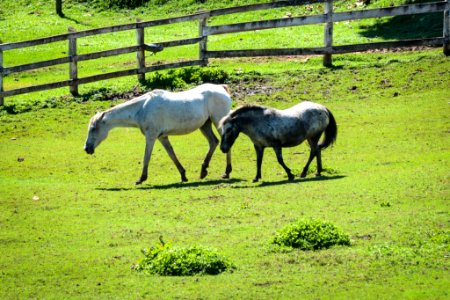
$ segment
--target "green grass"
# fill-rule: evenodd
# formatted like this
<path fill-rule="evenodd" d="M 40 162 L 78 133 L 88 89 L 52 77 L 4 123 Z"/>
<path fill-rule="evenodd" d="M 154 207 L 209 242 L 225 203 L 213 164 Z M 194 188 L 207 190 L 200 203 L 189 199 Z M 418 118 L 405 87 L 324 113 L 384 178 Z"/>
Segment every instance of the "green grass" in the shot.
<path fill-rule="evenodd" d="M 448 299 L 449 197 L 448 87 L 450 63 L 439 51 L 345 56 L 357 65 L 325 69 L 313 60 L 306 63 L 311 69 L 295 70 L 299 62 L 285 61 L 286 72 L 281 71 L 282 61 L 264 61 L 259 75 L 245 72 L 229 82 L 239 102 L 260 103 L 285 108 L 305 98 L 326 104 L 336 116 L 339 130 L 337 144 L 323 153 L 325 177 L 318 179 L 312 176 L 289 183 L 270 148 L 263 163 L 261 184 L 250 183 L 255 171 L 255 156 L 250 140 L 240 136 L 233 149 L 234 170 L 230 181 L 219 179 L 225 167 L 225 156 L 218 152 L 214 155 L 207 179 L 199 180 L 200 165 L 207 148 L 206 142 L 200 133 L 173 138 L 174 149 L 187 170 L 189 183 L 179 184 L 179 174 L 159 143 L 151 157 L 149 182 L 138 188 L 133 184 L 139 175 L 145 140 L 137 129 L 115 129 L 92 157 L 87 155 L 82 150 L 89 118 L 93 114 L 118 102 L 91 101 L 15 115 L 3 114 L 0 118 L 0 198 L 0 252 L 0 298 L 201 298 L 367 298 L 372 299 L 425 298 Z M 186 247 L 195 246 L 213 247 L 234 263 L 237 270 L 216 276 L 178 277 L 151 276 L 137 273 L 130 268 L 141 259 L 141 250 L 155 244 L 161 234 L 167 242 Z M 283 253 L 271 251 L 270 242 L 276 232 L 287 225 L 305 218 L 317 218 L 331 222 L 351 236 L 351 247 L 335 247 L 327 250 L 303 252 L 298 250 Z M 284 150 L 285 162 L 298 174 L 306 160 L 307 146 Z M 242 92 L 260 86 L 270 88 L 275 92 L 268 96 L 261 92 L 248 97 Z M 273 64 L 281 69 L 267 74 L 264 66 Z"/>
<path fill-rule="evenodd" d="M 151 0 L 146 7 L 130 10 L 102 11 L 91 5 L 66 0 L 63 7 L 66 18 L 59 17 L 54 13 L 53 1 L 7 0 L 0 3 L 0 40 L 4 43 L 21 41 L 66 33 L 69 26 L 79 31 L 101 27 L 135 22 L 136 18 L 151 20 L 192 13 L 202 9 L 210 9 L 261 2 L 252 0 L 246 1 L 207 1 L 203 4 L 197 1 L 164 1 L 166 5 L 159 5 Z M 442 16 L 419 15 L 415 17 L 370 19 L 366 20 L 335 23 L 333 45 L 341 45 L 420 37 L 442 36 Z M 323 25 L 314 25 L 212 36 L 208 40 L 208 50 L 222 50 L 268 48 L 318 47 L 323 45 Z M 53 59 L 67 56 L 68 47 L 67 42 L 59 42 L 32 47 L 4 51 L 4 67 L 8 67 Z M 4 78 L 4 89 L 9 90 L 34 85 L 67 80 L 69 71 L 67 63 L 46 68 L 12 74 Z M 308 6 L 290 7 L 210 18 L 209 25 L 213 25 L 279 18 L 289 13 L 293 16 L 323 13 L 323 4 L 317 4 Z M 79 54 L 89 53 L 134 45 L 136 39 L 134 30 L 81 38 L 77 40 Z M 79 62 L 79 78 L 133 68 L 137 67 L 135 53 L 119 56 Z M 198 36 L 198 22 L 188 22 L 150 28 L 145 29 L 146 43 L 174 40 L 194 37 Z M 198 45 L 193 45 L 166 49 L 155 55 L 148 53 L 146 57 L 147 65 L 164 62 L 198 59 Z M 136 80 L 133 76 L 84 85 L 80 87 L 81 94 L 106 85 L 113 86 L 121 90 L 130 89 L 130 85 L 136 85 Z M 362 9 L 349 1 L 338 1 L 335 8 L 338 11 Z M 375 1 L 366 8 L 383 7 L 402 4 L 402 0 L 390 1 Z M 68 92 L 66 88 L 40 93 L 42 99 Z M 10 97 L 6 101 L 26 101 L 30 98 L 26 94 Z"/>
<path fill-rule="evenodd" d="M 321 57 L 261 58 L 211 60 L 211 68 L 226 71 L 235 106 L 253 102 L 284 109 L 302 100 L 316 101 L 330 108 L 337 120 L 339 133 L 336 146 L 323 152 L 324 178 L 314 178 L 312 169 L 307 178 L 290 183 L 271 150 L 266 151 L 260 184 L 250 183 L 256 172 L 254 149 L 248 138 L 240 135 L 233 149 L 233 171 L 231 180 L 219 179 L 225 168 L 225 157 L 219 150 L 213 157 L 207 179 L 199 180 L 200 166 L 207 149 L 207 142 L 199 132 L 171 139 L 176 152 L 187 171 L 188 183 L 180 184 L 178 172 L 161 145 L 156 144 L 150 165 L 148 182 L 136 188 L 134 181 L 139 177 L 145 140 L 137 129 L 115 129 L 92 157 L 83 152 L 89 118 L 96 112 L 117 104 L 133 89 L 141 94 L 152 82 L 138 86 L 134 76 L 80 86 L 82 97 L 73 99 L 66 88 L 5 98 L 6 106 L 0 113 L 0 299 L 46 298 L 51 299 L 142 299 L 204 298 L 218 299 L 447 299 L 449 282 L 449 172 L 450 150 L 449 137 L 450 61 L 437 49 L 428 51 L 335 55 L 333 69 L 322 68 Z M 0 40 L 10 42 L 64 33 L 70 25 L 79 30 L 131 22 L 138 16 L 146 20 L 193 12 L 200 7 L 208 8 L 229 6 L 230 1 L 209 1 L 203 5 L 156 6 L 128 11 L 99 11 L 66 1 L 64 20 L 52 14 L 52 1 L 7 1 L 0 3 Z M 216 276 L 173 277 L 139 274 L 131 268 L 142 259 L 141 250 L 157 243 L 160 236 L 168 243 L 182 247 L 211 247 L 232 262 L 236 269 Z M 352 246 L 316 251 L 273 251 L 272 239 L 279 230 L 299 220 L 312 218 L 328 221 L 350 236 Z M 227 47 L 231 49 L 256 46 L 254 36 L 259 35 L 270 43 L 257 47 L 278 46 L 296 32 L 289 28 L 280 31 L 280 39 L 271 31 L 222 36 L 211 48 Z M 338 43 L 395 38 L 395 32 L 385 36 L 373 36 L 386 22 L 373 20 L 362 23 L 337 24 Z M 6 90 L 32 84 L 67 79 L 66 66 L 56 66 L 41 72 L 34 71 L 5 77 Z M 25 51 L 4 51 L 6 66 L 65 56 L 66 44 L 58 43 L 47 49 L 30 48 Z M 80 53 L 125 46 L 135 41 L 134 33 L 117 33 L 111 38 L 90 38 L 80 43 Z M 134 66 L 134 56 L 121 59 L 104 59 L 81 66 L 81 76 Z M 146 32 L 147 36 L 159 40 L 196 36 L 197 28 L 194 23 L 182 31 L 176 26 Z M 307 159 L 308 147 L 303 146 L 283 150 L 286 164 L 298 175 Z M 196 46 L 159 53 L 149 62 L 197 56 Z M 255 18 L 273 18 L 285 14 L 284 10 L 255 13 Z M 213 24 L 246 21 L 249 15 L 239 19 L 213 19 Z M 302 45 L 316 43 L 314 36 L 301 35 Z M 301 29 L 312 34 L 321 33 L 321 27 L 308 26 Z M 389 6 L 386 1 L 375 1 L 370 7 Z M 27 113 L 8 114 L 16 109 Z M 349 1 L 336 9 L 344 10 Z"/>

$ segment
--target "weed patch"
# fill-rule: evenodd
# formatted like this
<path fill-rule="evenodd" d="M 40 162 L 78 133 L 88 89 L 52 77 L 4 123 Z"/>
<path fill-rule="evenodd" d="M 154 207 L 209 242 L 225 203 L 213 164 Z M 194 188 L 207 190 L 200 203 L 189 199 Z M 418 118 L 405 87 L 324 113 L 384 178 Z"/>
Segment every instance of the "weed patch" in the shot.
<path fill-rule="evenodd" d="M 174 247 L 169 244 L 161 243 L 148 249 L 143 249 L 142 252 L 145 257 L 137 264 L 133 267 L 136 271 L 165 276 L 176 276 L 211 275 L 216 275 L 228 270 L 233 270 L 235 267 L 230 261 L 221 255 L 216 250 L 206 247 L 197 246 L 187 247 Z"/>
<path fill-rule="evenodd" d="M 164 72 L 158 72 L 152 73 L 148 80 L 144 84 L 146 88 L 153 89 L 157 88 L 162 89 L 183 89 L 193 84 L 197 85 L 203 83 L 214 83 L 219 84 L 224 83 L 228 80 L 229 76 L 227 72 L 221 69 L 208 67 L 204 68 L 196 67 L 188 67 L 190 68 L 174 69 Z"/>
<path fill-rule="evenodd" d="M 335 245 L 343 245 L 350 246 L 350 241 L 349 236 L 343 233 L 331 223 L 324 221 L 311 219 L 309 220 L 302 220 L 285 227 L 277 233 L 271 242 L 276 245 L 301 249 L 302 250 L 317 250 L 330 248 Z"/>

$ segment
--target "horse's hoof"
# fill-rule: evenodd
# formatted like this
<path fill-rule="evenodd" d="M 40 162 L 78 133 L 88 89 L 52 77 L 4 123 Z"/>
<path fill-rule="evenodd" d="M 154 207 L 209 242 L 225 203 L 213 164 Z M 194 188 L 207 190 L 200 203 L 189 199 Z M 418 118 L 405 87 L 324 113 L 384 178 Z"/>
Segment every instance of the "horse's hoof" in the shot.
<path fill-rule="evenodd" d="M 204 179 L 207 175 L 208 174 L 207 170 L 202 170 L 200 175 L 200 179 Z"/>
<path fill-rule="evenodd" d="M 139 180 L 140 181 L 136 181 L 135 184 L 135 185 L 139 185 L 143 182 Z"/>
<path fill-rule="evenodd" d="M 230 175 L 228 174 L 224 174 L 220 177 L 223 179 L 229 179 L 230 177 Z"/>
<path fill-rule="evenodd" d="M 295 177 L 295 176 L 291 174 L 292 175 L 288 175 L 288 180 L 290 181 L 294 181 Z"/>
<path fill-rule="evenodd" d="M 188 179 L 186 177 L 182 177 L 181 180 L 181 182 L 188 182 Z"/>
<path fill-rule="evenodd" d="M 259 180 L 259 178 L 255 178 L 251 181 L 254 183 L 258 182 Z"/>
<path fill-rule="evenodd" d="M 317 173 L 316 172 L 315 177 L 322 177 L 321 173 Z"/>
<path fill-rule="evenodd" d="M 306 173 L 301 173 L 300 178 L 305 178 L 306 177 Z"/>

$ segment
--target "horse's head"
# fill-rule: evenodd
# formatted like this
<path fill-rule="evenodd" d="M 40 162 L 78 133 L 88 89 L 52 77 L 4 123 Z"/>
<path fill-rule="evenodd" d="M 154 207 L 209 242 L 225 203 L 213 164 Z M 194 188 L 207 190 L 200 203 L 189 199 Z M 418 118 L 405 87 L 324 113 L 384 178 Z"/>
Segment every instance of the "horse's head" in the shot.
<path fill-rule="evenodd" d="M 107 126 L 104 120 L 105 112 L 100 112 L 93 116 L 89 122 L 88 131 L 88 135 L 85 144 L 84 149 L 87 154 L 94 154 L 96 147 L 107 137 L 109 130 L 109 126 Z"/>
<path fill-rule="evenodd" d="M 234 123 L 232 118 L 228 117 L 225 117 L 220 123 L 219 127 L 219 131 L 221 135 L 221 139 L 220 148 L 223 153 L 228 153 L 233 145 L 238 136 L 240 131 L 239 130 L 238 126 Z"/>

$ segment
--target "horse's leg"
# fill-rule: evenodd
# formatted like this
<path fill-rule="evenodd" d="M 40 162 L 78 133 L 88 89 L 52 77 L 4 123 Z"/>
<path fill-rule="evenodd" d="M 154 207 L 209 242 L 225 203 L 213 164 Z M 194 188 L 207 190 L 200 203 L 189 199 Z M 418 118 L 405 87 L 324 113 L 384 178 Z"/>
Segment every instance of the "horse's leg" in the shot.
<path fill-rule="evenodd" d="M 163 137 L 158 138 L 161 143 L 165 149 L 169 156 L 172 160 L 176 166 L 181 176 L 181 181 L 183 182 L 187 182 L 188 180 L 185 175 L 185 170 L 181 164 L 176 156 L 172 146 L 167 136 Z"/>
<path fill-rule="evenodd" d="M 302 172 L 300 176 L 302 178 L 306 177 L 309 166 L 312 161 L 316 156 L 318 152 L 319 147 L 318 146 L 318 142 L 320 138 L 320 135 L 308 139 L 308 142 L 310 146 L 310 155 L 308 160 L 305 166 L 304 167 Z"/>
<path fill-rule="evenodd" d="M 273 147 L 274 150 L 276 154 L 278 162 L 284 169 L 286 172 L 290 181 L 294 180 L 294 175 L 292 174 L 290 169 L 285 165 L 282 155 L 282 148 L 280 147 Z"/>
<path fill-rule="evenodd" d="M 231 157 L 231 148 L 226 155 L 226 159 L 227 163 L 225 172 L 222 176 L 222 178 L 230 178 L 230 174 L 232 170 Z"/>
<path fill-rule="evenodd" d="M 317 164 L 317 171 L 315 175 L 316 176 L 318 177 L 321 176 L 322 169 L 321 152 L 321 148 L 319 147 L 317 147 L 317 152 L 316 156 Z"/>
<path fill-rule="evenodd" d="M 229 112 L 230 108 L 226 105 L 219 110 L 215 111 L 220 113 L 216 114 L 213 112 L 210 119 L 216 128 L 217 129 L 218 129 L 220 120 Z M 225 172 L 222 176 L 222 178 L 227 179 L 225 178 L 230 178 L 230 173 L 232 172 L 231 153 L 231 149 L 227 152 L 226 157 L 226 168 Z"/>
<path fill-rule="evenodd" d="M 139 180 L 137 182 L 136 180 L 136 185 L 138 185 L 147 180 L 148 174 L 148 167 L 152 152 L 155 141 L 155 139 L 146 136 L 146 144 L 144 156 L 143 168 L 141 176 Z"/>
<path fill-rule="evenodd" d="M 201 172 L 200 177 L 202 179 L 206 177 L 208 173 L 207 170 L 208 167 L 213 154 L 219 142 L 214 133 L 212 129 L 211 122 L 209 118 L 201 128 L 200 126 L 200 130 L 205 137 L 207 138 L 209 145 L 209 149 L 207 154 L 202 164 Z"/>
<path fill-rule="evenodd" d="M 253 180 L 253 182 L 258 182 L 261 177 L 261 168 L 263 157 L 264 151 L 264 147 L 254 145 L 257 157 L 257 171 L 256 176 Z"/>

